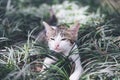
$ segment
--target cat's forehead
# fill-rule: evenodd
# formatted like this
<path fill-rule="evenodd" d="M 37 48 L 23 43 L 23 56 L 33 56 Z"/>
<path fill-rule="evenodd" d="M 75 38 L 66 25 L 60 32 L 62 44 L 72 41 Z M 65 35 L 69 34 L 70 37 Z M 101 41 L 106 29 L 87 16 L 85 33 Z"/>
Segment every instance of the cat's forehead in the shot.
<path fill-rule="evenodd" d="M 51 26 L 52 28 L 51 32 L 49 32 L 51 33 L 47 35 L 47 38 L 48 42 L 51 38 L 55 38 L 55 40 L 61 40 L 62 38 L 66 38 L 67 40 L 68 41 L 69 41 L 73 44 L 76 39 L 75 35 L 73 35 L 70 28 L 66 26 L 62 26 L 64 25 L 60 26 Z"/>
<path fill-rule="evenodd" d="M 54 36 L 54 37 L 59 35 L 59 36 L 63 37 L 71 35 L 70 34 L 70 33 L 69 29 L 65 26 L 61 25 L 62 26 L 55 26 L 57 27 L 53 26 L 52 25 L 53 31 L 53 35 L 50 36 Z"/>

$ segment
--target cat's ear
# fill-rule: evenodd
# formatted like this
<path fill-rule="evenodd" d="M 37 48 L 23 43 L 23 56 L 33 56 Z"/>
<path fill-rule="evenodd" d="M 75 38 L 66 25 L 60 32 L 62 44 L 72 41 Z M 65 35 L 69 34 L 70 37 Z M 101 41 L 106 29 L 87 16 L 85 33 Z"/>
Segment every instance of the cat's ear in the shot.
<path fill-rule="evenodd" d="M 75 24 L 69 28 L 69 29 L 73 36 L 74 35 L 76 38 L 78 36 L 78 32 L 80 27 L 80 23 L 78 22 L 79 21 L 75 22 Z"/>
<path fill-rule="evenodd" d="M 47 23 L 43 21 L 43 25 L 44 25 L 46 31 L 46 35 L 51 34 L 52 30 L 53 30 L 51 26 Z"/>

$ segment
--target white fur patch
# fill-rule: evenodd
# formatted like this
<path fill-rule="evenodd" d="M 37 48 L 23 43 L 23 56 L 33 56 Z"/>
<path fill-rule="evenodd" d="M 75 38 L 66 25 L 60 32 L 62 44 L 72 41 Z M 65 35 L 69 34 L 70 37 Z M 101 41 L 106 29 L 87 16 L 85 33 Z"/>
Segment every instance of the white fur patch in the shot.
<path fill-rule="evenodd" d="M 66 40 L 62 41 L 63 36 L 62 38 L 59 32 L 59 34 L 58 35 L 54 37 L 54 40 L 50 40 L 48 41 L 48 45 L 51 51 L 52 50 L 58 52 L 66 53 L 66 52 L 70 51 L 72 47 L 70 41 Z M 58 50 L 55 50 L 56 45 L 59 45 Z"/>

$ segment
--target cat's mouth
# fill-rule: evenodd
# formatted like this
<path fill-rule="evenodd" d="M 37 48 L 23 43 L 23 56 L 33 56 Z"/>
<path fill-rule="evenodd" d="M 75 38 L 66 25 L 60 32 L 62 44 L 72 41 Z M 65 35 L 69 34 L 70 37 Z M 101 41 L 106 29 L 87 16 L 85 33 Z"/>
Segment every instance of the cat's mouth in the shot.
<path fill-rule="evenodd" d="M 61 52 L 61 49 L 59 48 L 55 48 L 54 51 L 57 52 Z"/>

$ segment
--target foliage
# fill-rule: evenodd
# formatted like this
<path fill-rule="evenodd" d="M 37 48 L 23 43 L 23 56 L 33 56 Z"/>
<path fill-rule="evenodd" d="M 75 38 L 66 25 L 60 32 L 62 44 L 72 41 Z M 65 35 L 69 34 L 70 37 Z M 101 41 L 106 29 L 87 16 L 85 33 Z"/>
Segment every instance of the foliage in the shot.
<path fill-rule="evenodd" d="M 77 43 L 78 43 L 79 47 L 79 53 L 81 57 L 82 65 L 84 69 L 83 75 L 82 76 L 80 80 L 97 80 L 95 79 L 104 80 L 111 80 L 115 79 L 119 80 L 119 69 L 120 63 L 119 65 L 120 60 L 119 59 L 120 45 L 120 41 L 119 36 L 117 30 L 120 27 L 118 26 L 115 28 L 112 26 L 118 25 L 120 24 L 112 24 L 117 21 L 116 20 L 112 20 L 110 21 L 105 23 L 100 26 L 94 24 L 90 26 L 86 25 L 82 25 L 87 27 L 82 27 L 79 32 L 79 39 Z M 1 74 L 5 74 L 5 76 L 2 76 L 2 78 L 7 79 L 12 79 L 10 80 L 16 79 L 20 79 L 24 80 L 26 79 L 30 79 L 41 80 L 39 79 L 46 80 L 65 80 L 63 79 L 68 80 L 68 74 L 70 72 L 66 72 L 66 69 L 70 69 L 65 65 L 64 61 L 70 65 L 69 60 L 66 60 L 66 57 L 65 57 L 61 55 L 55 55 L 54 52 L 49 51 L 48 48 L 37 44 L 33 39 L 31 42 L 30 37 L 31 33 L 30 33 L 27 43 L 20 47 L 18 46 L 14 46 L 10 48 L 7 48 L 7 54 L 6 52 L 1 54 L 1 59 L 0 57 L 1 62 L 0 64 L 3 65 L 4 65 L 1 69 L 3 70 Z M 56 64 L 53 65 L 52 64 L 50 69 L 46 69 L 46 71 L 42 72 L 36 71 L 34 70 L 41 68 L 42 63 L 45 56 L 51 56 L 51 55 L 56 57 L 60 59 L 59 60 Z M 3 73 L 7 70 L 9 72 L 5 73 Z M 63 64 L 64 66 L 64 68 L 60 65 Z M 89 28 L 89 32 L 88 30 Z"/>
<path fill-rule="evenodd" d="M 118 15 L 120 15 L 120 4 L 119 6 L 120 2 L 119 0 L 114 1 L 110 0 L 101 0 L 100 2 L 103 10 L 105 10 L 103 11 L 109 14 L 109 15 L 113 14 Z M 106 7 L 106 10 L 103 8 Z"/>
<path fill-rule="evenodd" d="M 48 50 L 46 50 L 47 48 L 46 49 L 42 46 L 37 46 L 39 45 L 35 44 L 35 41 L 30 41 L 30 35 L 27 41 L 28 42 L 24 44 L 24 45 L 20 47 L 21 46 L 12 46 L 11 48 L 7 48 L 5 52 L 1 52 L 0 62 L 1 68 L 0 66 L 1 74 L 0 72 L 1 79 L 8 80 L 8 79 L 11 80 L 25 80 L 27 79 L 42 80 L 40 79 L 45 80 L 51 80 L 55 79 L 62 78 L 62 79 L 63 80 L 63 78 L 68 78 L 68 73 L 67 75 L 66 69 L 69 69 L 70 66 L 67 65 L 70 65 L 68 64 L 70 63 L 66 64 L 66 65 L 64 64 L 64 66 L 68 66 L 64 70 L 64 67 L 60 65 L 64 63 L 62 62 L 64 62 L 68 60 L 61 55 L 59 55 L 60 59 L 55 65 L 51 66 L 51 68 L 47 70 L 45 71 L 47 72 L 42 72 L 42 73 L 40 72 L 41 68 L 42 63 L 43 65 L 43 59 L 45 55 L 46 57 L 46 53 L 51 53 L 53 56 L 53 52 L 51 52 Z M 46 78 L 50 77 L 49 78 L 49 79 Z M 2 66 L 3 64 L 3 68 Z M 3 75 L 4 73 L 4 77 Z M 59 68 L 60 67 L 62 68 Z"/>
<path fill-rule="evenodd" d="M 67 17 L 68 25 L 71 25 L 68 23 L 74 22 L 73 17 L 76 16 L 81 18 L 81 16 L 85 16 L 84 20 L 83 18 L 83 23 L 81 20 L 81 27 L 79 31 L 78 41 L 76 42 L 78 45 L 81 58 L 82 65 L 84 69 L 83 75 L 81 76 L 80 80 L 119 80 L 120 78 L 120 58 L 119 60 L 120 54 L 119 56 L 120 50 L 120 29 L 119 31 L 120 25 L 120 17 L 115 15 L 109 14 L 113 16 L 109 16 L 108 14 L 103 13 L 102 14 L 100 9 L 98 8 L 100 4 L 101 4 L 99 0 L 79 0 L 77 1 L 82 3 L 77 3 L 77 4 L 72 0 L 68 0 L 72 2 L 63 2 L 63 0 L 33 0 L 1 0 L 0 3 L 0 78 L 6 80 L 33 80 L 64 80 L 68 80 L 69 78 L 71 67 L 72 67 L 70 62 L 71 62 L 68 58 L 64 56 L 59 54 L 55 55 L 56 53 L 49 51 L 48 47 L 46 45 L 40 44 L 33 39 L 33 34 L 38 33 L 42 28 L 41 24 L 40 23 L 41 20 L 47 20 L 49 16 L 49 11 L 50 6 L 46 4 L 42 4 L 45 2 L 49 3 L 54 8 L 56 15 L 59 12 L 64 11 L 68 12 L 65 14 L 70 15 Z M 51 55 L 58 58 L 59 59 L 57 63 L 53 64 L 49 69 L 46 69 L 46 71 L 40 72 L 41 68 L 43 64 L 44 57 L 48 56 L 49 58 Z M 70 13 L 74 11 L 76 9 L 79 11 L 81 11 L 81 13 L 77 12 L 79 14 L 74 16 L 68 14 L 70 11 Z M 89 8 L 85 7 L 87 3 L 87 6 L 89 3 Z M 73 21 L 70 21 L 69 17 L 72 18 Z M 61 4 L 53 4 L 55 3 L 63 3 Z M 84 8 L 81 6 L 84 5 Z M 112 8 L 113 9 L 113 13 L 114 13 L 114 9 Z M 59 6 L 61 7 L 59 10 Z M 59 16 L 58 19 L 60 19 Z"/>
<path fill-rule="evenodd" d="M 85 27 L 85 29 L 84 31 L 84 27 L 81 31 L 80 29 L 80 35 L 78 43 L 80 48 L 79 51 L 80 49 L 81 60 L 82 58 L 85 71 L 84 69 L 84 74 L 82 78 L 80 79 L 87 80 L 97 80 L 95 79 L 102 80 L 111 80 L 115 79 L 119 80 L 119 77 L 116 77 L 120 75 L 119 72 L 119 68 L 120 62 L 118 58 L 119 57 L 120 47 L 120 40 L 119 38 L 120 34 L 118 35 L 119 30 L 118 32 L 117 30 L 120 26 L 120 24 L 114 24 L 112 24 L 118 20 L 112 20 L 107 22 L 101 26 L 97 26 L 91 27 L 92 26 Z M 117 25 L 116 29 L 115 26 L 115 25 Z M 89 30 L 90 31 L 87 31 L 85 30 Z M 112 26 L 114 25 L 114 27 Z"/>
<path fill-rule="evenodd" d="M 99 19 L 99 24 L 100 23 L 104 20 L 105 15 L 104 14 L 100 14 L 99 8 L 96 12 L 89 12 L 90 6 L 84 6 L 84 7 L 81 5 L 74 2 L 65 1 L 61 4 L 57 5 L 53 5 L 52 8 L 53 8 L 55 13 L 56 13 L 56 17 L 58 18 L 58 22 L 59 24 L 62 23 L 72 23 L 76 21 L 78 21 L 82 24 L 86 24 L 88 22 L 92 20 L 90 19 L 95 20 L 95 18 L 98 19 L 97 21 L 96 19 L 96 23 Z"/>
<path fill-rule="evenodd" d="M 38 13 L 34 14 L 28 13 L 23 10 L 27 10 L 28 12 L 30 5 L 28 8 L 24 8 L 24 9 L 16 5 L 15 1 L 7 0 L 1 0 L 0 3 L 1 3 L 0 6 L 0 37 L 9 38 L 6 40 L 5 38 L 4 41 L 0 42 L 0 48 L 2 48 L 6 46 L 10 46 L 8 45 L 15 43 L 19 41 L 26 40 L 27 38 L 28 31 L 30 31 L 36 27 L 38 27 L 38 30 L 36 29 L 36 33 L 39 29 L 40 29 L 42 28 L 38 26 L 40 26 L 40 22 L 42 18 L 41 16 L 36 16 L 37 14 Z M 37 10 L 39 8 L 36 8 L 33 10 Z M 35 12 L 31 10 L 33 9 L 29 9 L 33 12 Z M 42 16 L 44 16 L 43 14 Z"/>

